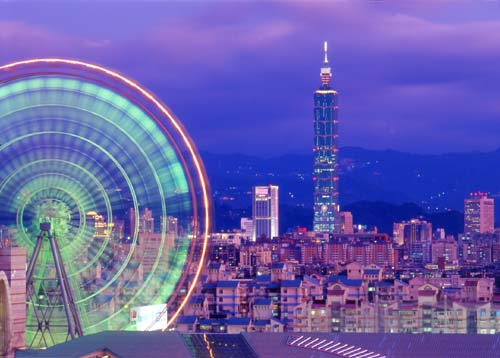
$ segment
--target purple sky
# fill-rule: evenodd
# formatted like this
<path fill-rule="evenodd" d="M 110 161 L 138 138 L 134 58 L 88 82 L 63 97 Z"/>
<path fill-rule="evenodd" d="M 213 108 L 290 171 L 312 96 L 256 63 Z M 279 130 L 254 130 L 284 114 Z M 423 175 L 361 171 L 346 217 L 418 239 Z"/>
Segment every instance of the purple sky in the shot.
<path fill-rule="evenodd" d="M 0 64 L 31 57 L 61 56 L 95 62 L 118 70 L 134 78 L 156 93 L 181 119 L 201 150 L 216 152 L 238 152 L 262 155 L 311 152 L 312 142 L 312 93 L 319 84 L 319 70 L 322 60 L 322 41 L 328 40 L 335 87 L 340 92 L 340 144 L 380 149 L 392 149 L 422 153 L 435 153 L 455 151 L 488 151 L 500 147 L 500 1 L 415 1 L 402 3 L 378 1 L 345 1 L 245 2 L 235 1 L 153 2 L 111 1 L 106 3 L 57 1 L 0 2 Z"/>

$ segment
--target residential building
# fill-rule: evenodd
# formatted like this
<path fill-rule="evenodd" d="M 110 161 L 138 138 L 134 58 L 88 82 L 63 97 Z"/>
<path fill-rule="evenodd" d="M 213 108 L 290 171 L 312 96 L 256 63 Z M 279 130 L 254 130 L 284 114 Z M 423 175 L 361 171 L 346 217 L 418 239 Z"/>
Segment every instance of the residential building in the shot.
<path fill-rule="evenodd" d="M 19 247 L 5 247 L 0 249 L 0 355 L 5 351 L 8 355 L 11 349 L 24 348 L 26 344 L 26 249 Z"/>

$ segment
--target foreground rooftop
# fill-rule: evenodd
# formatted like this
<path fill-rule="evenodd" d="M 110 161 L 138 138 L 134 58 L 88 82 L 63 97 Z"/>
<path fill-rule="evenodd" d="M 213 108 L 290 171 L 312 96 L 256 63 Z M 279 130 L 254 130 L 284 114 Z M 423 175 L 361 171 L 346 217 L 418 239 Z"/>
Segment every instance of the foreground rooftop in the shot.
<path fill-rule="evenodd" d="M 42 350 L 26 350 L 16 352 L 15 358 L 47 357 L 54 358 L 86 357 L 132 358 L 165 357 L 281 357 L 294 358 L 311 357 L 386 358 L 439 357 L 467 358 L 478 357 L 485 358 L 500 357 L 500 335 L 412 334 L 309 333 L 253 333 L 231 334 L 183 334 L 176 332 L 141 332 L 109 331 L 80 338 Z"/>

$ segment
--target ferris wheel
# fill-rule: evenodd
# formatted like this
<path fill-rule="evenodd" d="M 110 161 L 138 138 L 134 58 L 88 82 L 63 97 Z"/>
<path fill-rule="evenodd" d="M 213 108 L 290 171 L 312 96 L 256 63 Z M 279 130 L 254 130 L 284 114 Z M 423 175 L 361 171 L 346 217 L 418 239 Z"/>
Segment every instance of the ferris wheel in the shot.
<path fill-rule="evenodd" d="M 0 224 L 2 235 L 14 245 L 25 247 L 28 254 L 27 277 L 27 345 L 34 347 L 47 346 L 78 336 L 106 330 L 166 328 L 173 322 L 189 296 L 200 273 L 207 246 L 210 223 L 210 204 L 208 183 L 202 162 L 192 141 L 179 121 L 166 106 L 140 85 L 116 72 L 93 64 L 63 59 L 35 59 L 0 66 Z M 153 322 L 140 315 L 154 306 L 156 310 Z M 187 273 L 195 276 L 186 288 L 185 281 Z M 180 286 L 187 289 L 180 294 Z"/>

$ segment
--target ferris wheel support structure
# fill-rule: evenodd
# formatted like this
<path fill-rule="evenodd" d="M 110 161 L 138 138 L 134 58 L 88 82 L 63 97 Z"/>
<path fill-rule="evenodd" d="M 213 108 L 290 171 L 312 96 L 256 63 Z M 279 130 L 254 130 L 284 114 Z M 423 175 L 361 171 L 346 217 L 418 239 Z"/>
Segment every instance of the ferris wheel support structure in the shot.
<path fill-rule="evenodd" d="M 40 232 L 35 245 L 32 256 L 27 267 L 27 275 L 26 279 L 27 291 L 27 304 L 31 304 L 35 307 L 37 306 L 34 301 L 38 298 L 33 277 L 34 269 L 44 242 L 47 239 L 50 249 L 56 270 L 56 278 L 60 291 L 60 295 L 67 320 L 68 333 L 67 337 L 72 339 L 83 336 L 83 331 L 76 306 L 73 294 L 63 262 L 58 243 L 55 237 L 51 233 L 51 226 L 49 222 L 44 222 L 40 224 Z M 47 346 L 47 339 L 51 337 L 51 322 L 50 317 L 52 312 L 57 304 L 58 300 L 53 297 L 43 306 L 38 308 L 38 312 L 34 311 L 37 322 L 36 332 L 31 343 L 32 346 L 39 335 L 39 340 L 44 342 Z"/>

